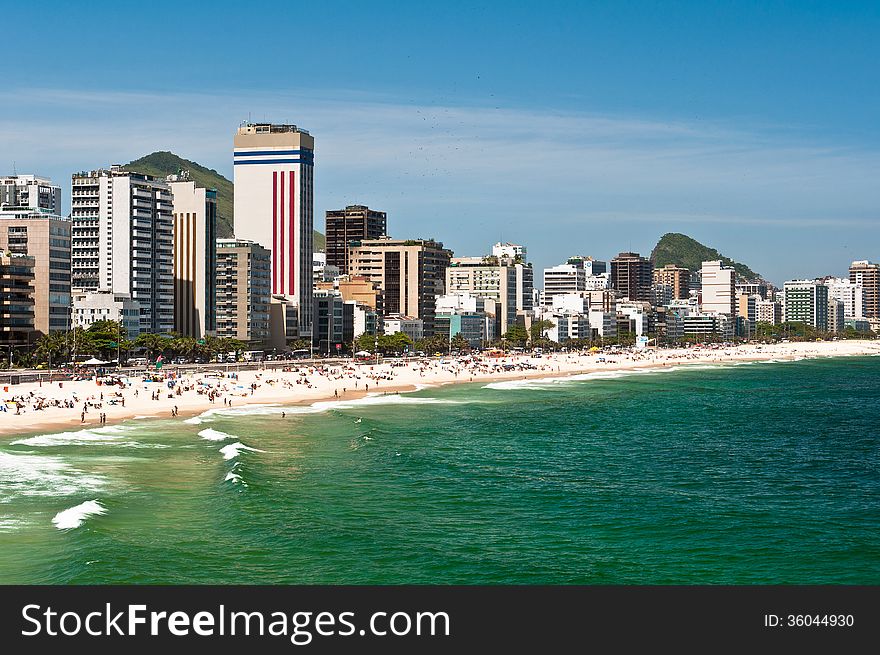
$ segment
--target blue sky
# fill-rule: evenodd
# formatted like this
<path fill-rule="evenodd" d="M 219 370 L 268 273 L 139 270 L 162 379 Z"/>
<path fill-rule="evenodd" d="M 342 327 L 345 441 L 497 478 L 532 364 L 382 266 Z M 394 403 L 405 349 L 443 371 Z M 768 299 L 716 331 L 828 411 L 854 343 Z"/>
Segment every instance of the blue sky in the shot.
<path fill-rule="evenodd" d="M 241 119 L 295 122 L 316 136 L 316 215 L 357 201 L 387 211 L 392 236 L 434 236 L 462 255 L 482 253 L 498 238 L 526 244 L 537 267 L 549 266 L 575 253 L 607 258 L 626 248 L 647 253 L 663 232 L 682 231 L 757 269 L 778 284 L 790 277 L 843 273 L 851 259 L 880 258 L 880 3 L 752 2 L 462 3 L 159 3 L 67 3 L 16 4 L 4 7 L 4 23 L 21 29 L 5 30 L 0 50 L 8 67 L 0 91 L 0 169 L 48 174 L 68 188 L 70 172 L 128 161 L 154 150 L 170 150 L 232 176 L 231 135 Z"/>

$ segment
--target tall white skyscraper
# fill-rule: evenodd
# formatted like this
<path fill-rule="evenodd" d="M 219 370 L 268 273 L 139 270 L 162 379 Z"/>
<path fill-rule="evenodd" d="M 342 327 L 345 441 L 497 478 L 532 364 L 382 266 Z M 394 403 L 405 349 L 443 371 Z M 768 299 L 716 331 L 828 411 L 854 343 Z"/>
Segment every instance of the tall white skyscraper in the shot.
<path fill-rule="evenodd" d="M 737 315 L 737 298 L 735 289 L 736 273 L 734 269 L 726 267 L 722 261 L 703 261 L 701 270 L 702 288 L 702 308 L 704 312 L 710 312 L 733 315 Z"/>
<path fill-rule="evenodd" d="M 293 125 L 259 124 L 246 123 L 239 128 L 234 138 L 234 228 L 236 238 L 251 240 L 271 249 L 271 286 L 273 295 L 289 298 L 298 308 L 299 335 L 286 335 L 290 337 L 311 335 L 312 329 L 313 193 L 314 140 L 308 132 Z"/>
<path fill-rule="evenodd" d="M 171 191 L 167 183 L 142 174 L 125 171 L 115 165 L 110 170 L 99 170 L 77 173 L 72 176 L 71 240 L 72 244 L 72 288 L 83 291 L 110 291 L 128 296 L 138 304 L 140 313 L 140 331 L 169 334 L 174 328 L 173 236 L 173 201 Z"/>

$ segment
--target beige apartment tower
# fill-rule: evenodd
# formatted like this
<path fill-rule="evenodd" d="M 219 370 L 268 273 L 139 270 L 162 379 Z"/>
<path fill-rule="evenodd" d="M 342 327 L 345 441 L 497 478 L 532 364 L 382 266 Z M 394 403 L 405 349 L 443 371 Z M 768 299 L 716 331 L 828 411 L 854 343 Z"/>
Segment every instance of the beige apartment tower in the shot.
<path fill-rule="evenodd" d="M 661 268 L 656 268 L 653 272 L 653 280 L 654 284 L 664 284 L 672 288 L 673 299 L 686 299 L 689 297 L 690 277 L 691 279 L 690 270 L 673 264 L 668 264 Z"/>
<path fill-rule="evenodd" d="M 429 336 L 434 334 L 435 299 L 445 293 L 445 272 L 450 262 L 452 252 L 443 248 L 443 244 L 432 240 L 400 240 L 387 238 L 362 241 L 349 249 L 349 275 L 361 276 L 379 284 L 385 295 L 385 317 L 393 314 L 422 319 L 424 323 L 424 335 Z"/>
<path fill-rule="evenodd" d="M 168 181 L 173 197 L 174 243 L 174 317 L 175 333 L 199 339 L 216 334 L 216 231 L 217 197 L 216 190 L 195 187 L 195 182 L 183 176 L 169 176 Z"/>
<path fill-rule="evenodd" d="M 864 300 L 864 313 L 866 318 L 873 319 L 880 318 L 880 264 L 874 263 L 864 260 L 852 262 L 849 271 L 850 280 L 852 284 L 859 284 L 863 286 Z"/>
<path fill-rule="evenodd" d="M 0 215 L 0 251 L 33 257 L 33 272 L 34 330 L 44 334 L 53 331 L 63 331 L 70 328 L 71 289 L 71 221 L 58 215 L 31 210 L 1 210 Z"/>

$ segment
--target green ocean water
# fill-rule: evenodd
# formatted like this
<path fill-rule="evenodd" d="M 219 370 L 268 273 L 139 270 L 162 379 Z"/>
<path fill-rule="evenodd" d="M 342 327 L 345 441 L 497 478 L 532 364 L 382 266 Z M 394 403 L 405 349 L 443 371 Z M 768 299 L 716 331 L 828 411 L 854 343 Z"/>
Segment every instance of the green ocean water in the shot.
<path fill-rule="evenodd" d="M 564 380 L 459 385 L 303 408 L 255 407 L 215 412 L 196 421 L 138 420 L 107 428 L 49 435 L 25 435 L 0 441 L 0 583 L 438 583 L 442 584 L 823 583 L 880 584 L 880 356 L 586 375 Z"/>

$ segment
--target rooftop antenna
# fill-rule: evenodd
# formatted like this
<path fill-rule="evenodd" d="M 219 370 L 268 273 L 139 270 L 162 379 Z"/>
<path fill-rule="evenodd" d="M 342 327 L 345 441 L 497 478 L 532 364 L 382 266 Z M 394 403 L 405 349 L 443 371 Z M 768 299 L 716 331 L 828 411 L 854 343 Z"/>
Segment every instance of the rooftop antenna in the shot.
<path fill-rule="evenodd" d="M 17 176 L 16 163 L 17 162 L 13 161 L 13 176 Z"/>

